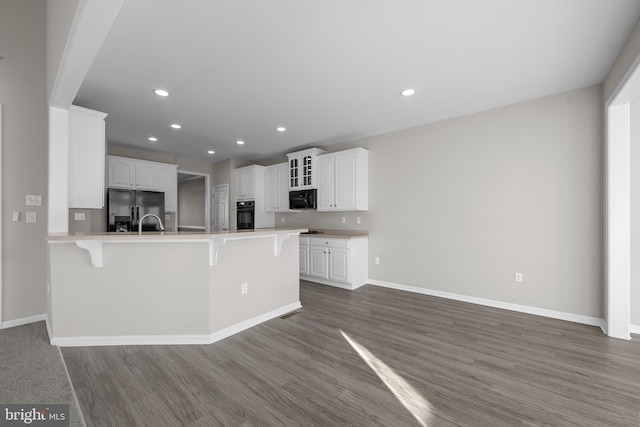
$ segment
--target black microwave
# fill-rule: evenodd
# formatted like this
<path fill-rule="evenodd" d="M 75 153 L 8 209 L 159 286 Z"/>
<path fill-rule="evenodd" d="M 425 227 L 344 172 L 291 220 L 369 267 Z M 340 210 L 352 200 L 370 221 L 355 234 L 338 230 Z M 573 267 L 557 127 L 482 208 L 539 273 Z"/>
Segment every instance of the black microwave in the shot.
<path fill-rule="evenodd" d="M 307 189 L 309 190 L 289 191 L 289 209 L 293 210 L 316 209 L 317 189 Z"/>

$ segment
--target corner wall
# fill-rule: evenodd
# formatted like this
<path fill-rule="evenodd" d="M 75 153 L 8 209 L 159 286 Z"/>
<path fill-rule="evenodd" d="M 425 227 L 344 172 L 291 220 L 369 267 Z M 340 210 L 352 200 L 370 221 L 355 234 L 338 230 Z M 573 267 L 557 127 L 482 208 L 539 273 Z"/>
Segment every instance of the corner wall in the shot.
<path fill-rule="evenodd" d="M 599 319 L 603 318 L 604 273 L 603 196 L 603 143 L 602 86 L 594 86 L 436 123 L 325 148 L 332 151 L 358 146 L 369 149 L 369 212 L 329 213 L 306 212 L 277 215 L 277 226 L 293 227 L 369 229 L 369 278 L 378 281 L 532 307 Z M 514 272 L 524 273 L 524 283 L 514 283 Z M 375 257 L 380 257 L 380 265 L 374 263 Z"/>
<path fill-rule="evenodd" d="M 46 274 L 47 196 L 47 154 L 48 150 L 47 85 L 46 0 L 5 0 L 0 3 L 0 89 L 0 101 L 3 105 L 2 189 L 3 265 L 3 298 L 2 321 L 5 327 L 22 323 L 46 312 Z M 42 195 L 43 205 L 38 207 L 25 207 L 25 196 L 29 195 Z M 25 222 L 26 211 L 36 212 L 38 221 L 34 224 Z M 12 222 L 13 211 L 20 211 L 20 222 Z"/>

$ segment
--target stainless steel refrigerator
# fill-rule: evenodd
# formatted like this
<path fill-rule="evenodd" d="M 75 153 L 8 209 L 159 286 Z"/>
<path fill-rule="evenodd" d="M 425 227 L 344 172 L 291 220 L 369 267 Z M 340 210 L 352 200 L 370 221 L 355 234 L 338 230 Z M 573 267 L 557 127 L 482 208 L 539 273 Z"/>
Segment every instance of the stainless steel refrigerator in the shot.
<path fill-rule="evenodd" d="M 147 214 L 155 214 L 164 222 L 165 217 L 164 202 L 164 192 L 127 190 L 109 188 L 107 196 L 108 204 L 108 232 L 121 232 L 138 231 L 138 225 L 140 218 Z M 155 218 L 150 217 L 144 220 L 142 231 L 160 231 L 160 225 Z"/>

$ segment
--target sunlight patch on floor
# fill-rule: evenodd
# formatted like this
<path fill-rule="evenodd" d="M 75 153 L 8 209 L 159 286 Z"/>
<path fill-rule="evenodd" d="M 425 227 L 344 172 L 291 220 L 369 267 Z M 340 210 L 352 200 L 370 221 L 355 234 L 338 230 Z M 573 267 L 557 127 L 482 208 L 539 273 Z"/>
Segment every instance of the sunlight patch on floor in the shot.
<path fill-rule="evenodd" d="M 432 414 L 431 404 L 405 380 L 391 368 L 375 356 L 365 347 L 361 345 L 341 330 L 340 331 L 345 339 L 376 374 L 401 403 L 414 417 L 423 427 L 427 427 Z"/>

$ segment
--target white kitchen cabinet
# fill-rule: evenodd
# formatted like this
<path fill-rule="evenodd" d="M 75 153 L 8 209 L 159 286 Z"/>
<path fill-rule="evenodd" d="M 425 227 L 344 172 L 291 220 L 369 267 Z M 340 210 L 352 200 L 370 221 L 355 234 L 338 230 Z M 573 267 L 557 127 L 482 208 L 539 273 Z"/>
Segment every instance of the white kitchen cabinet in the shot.
<path fill-rule="evenodd" d="M 236 201 L 255 200 L 255 189 L 256 185 L 255 180 L 255 166 L 256 165 L 235 169 L 235 185 Z"/>
<path fill-rule="evenodd" d="M 148 161 L 116 156 L 107 156 L 108 170 L 108 188 L 115 188 L 149 191 L 161 191 L 165 193 L 165 212 L 177 212 L 177 165 Z"/>
<path fill-rule="evenodd" d="M 300 238 L 300 273 L 301 279 L 348 289 L 354 289 L 366 284 L 368 272 L 368 238 L 362 237 L 345 239 L 339 238 Z"/>
<path fill-rule="evenodd" d="M 108 156 L 108 186 L 111 188 L 117 188 L 141 190 L 158 191 L 159 187 L 158 182 L 158 167 L 159 163 L 134 159 L 115 156 Z"/>
<path fill-rule="evenodd" d="M 288 168 L 286 162 L 276 165 L 265 167 L 265 192 L 266 210 L 270 212 L 286 212 L 290 211 L 289 206 Z"/>
<path fill-rule="evenodd" d="M 300 237 L 299 243 L 300 241 L 299 248 L 299 268 L 301 276 L 308 276 L 310 271 L 309 266 L 309 239 Z"/>
<path fill-rule="evenodd" d="M 108 114 L 72 105 L 69 110 L 69 185 L 68 208 L 92 208 L 99 209 L 104 206 L 105 148 L 105 118 Z"/>
<path fill-rule="evenodd" d="M 318 177 L 317 211 L 359 211 L 368 210 L 368 151 L 362 148 L 355 148 L 338 152 L 318 156 Z"/>
<path fill-rule="evenodd" d="M 317 188 L 316 177 L 317 177 L 316 166 L 316 160 L 317 156 L 327 152 L 316 147 L 287 154 L 288 160 L 288 187 L 290 191 Z"/>
<path fill-rule="evenodd" d="M 177 202 L 177 165 L 166 164 L 160 164 L 158 167 L 158 185 L 159 191 L 164 192 L 165 196 L 165 212 L 176 212 L 178 203 Z"/>
<path fill-rule="evenodd" d="M 112 156 L 108 156 L 108 187 L 112 188 L 135 189 L 135 159 L 124 158 Z"/>

